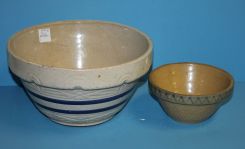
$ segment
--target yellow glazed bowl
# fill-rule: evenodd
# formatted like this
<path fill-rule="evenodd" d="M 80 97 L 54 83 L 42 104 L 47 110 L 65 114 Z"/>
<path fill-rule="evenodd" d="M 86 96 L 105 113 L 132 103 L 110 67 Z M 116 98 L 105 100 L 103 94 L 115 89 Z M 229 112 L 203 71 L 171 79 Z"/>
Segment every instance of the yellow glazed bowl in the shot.
<path fill-rule="evenodd" d="M 152 62 L 152 44 L 149 38 L 143 33 L 130 27 L 114 23 L 97 21 L 64 21 L 52 23 L 44 24 L 25 29 L 17 33 L 9 40 L 8 49 L 8 61 L 10 70 L 20 78 L 27 92 L 31 98 L 35 106 L 45 115 L 52 120 L 61 124 L 76 126 L 85 126 L 98 124 L 106 121 L 110 119 L 121 110 L 122 110 L 133 93 L 138 79 L 148 71 Z"/>
<path fill-rule="evenodd" d="M 161 66 L 150 73 L 149 78 L 149 88 L 152 95 L 156 97 L 167 114 L 175 120 L 187 123 L 197 123 L 205 120 L 215 113 L 222 103 L 224 103 L 232 94 L 234 82 L 232 76 L 224 70 L 209 65 L 196 63 L 177 63 L 173 64 L 169 64 Z"/>

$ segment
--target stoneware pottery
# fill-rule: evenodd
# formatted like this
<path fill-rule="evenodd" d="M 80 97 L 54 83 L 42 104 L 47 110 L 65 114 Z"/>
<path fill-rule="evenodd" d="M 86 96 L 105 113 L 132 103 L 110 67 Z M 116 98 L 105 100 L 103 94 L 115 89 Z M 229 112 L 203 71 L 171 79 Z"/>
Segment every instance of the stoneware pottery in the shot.
<path fill-rule="evenodd" d="M 169 116 L 178 121 L 189 123 L 197 123 L 207 119 L 216 112 L 219 107 L 229 99 L 232 94 L 234 81 L 231 75 L 223 70 L 210 65 L 195 63 L 176 63 L 174 64 L 169 64 L 161 66 L 150 73 L 149 78 L 149 88 L 151 93 L 158 100 L 165 111 Z"/>
<path fill-rule="evenodd" d="M 106 121 L 110 119 L 124 107 L 133 93 L 138 80 L 142 76 L 148 71 L 152 63 L 152 44 L 149 38 L 143 33 L 130 27 L 114 23 L 97 21 L 62 21 L 40 25 L 25 29 L 17 33 L 9 40 L 8 49 L 8 61 L 10 70 L 19 77 L 35 106 L 45 115 L 53 121 L 64 125 L 81 126 L 95 125 Z"/>

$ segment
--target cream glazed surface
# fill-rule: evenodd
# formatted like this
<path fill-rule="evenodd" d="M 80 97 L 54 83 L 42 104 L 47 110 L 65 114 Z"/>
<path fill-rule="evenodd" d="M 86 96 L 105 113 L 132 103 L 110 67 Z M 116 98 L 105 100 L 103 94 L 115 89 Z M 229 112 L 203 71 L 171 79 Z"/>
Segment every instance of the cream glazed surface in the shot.
<path fill-rule="evenodd" d="M 21 79 L 28 94 L 31 98 L 35 106 L 45 115 L 53 121 L 66 125 L 79 126 L 86 126 L 98 124 L 106 121 L 110 119 L 116 114 L 123 109 L 134 92 L 139 78 L 148 72 L 152 63 L 152 44 L 149 38 L 143 33 L 130 27 L 114 23 L 97 21 L 64 21 L 40 25 L 25 29 L 17 33 L 9 40 L 8 51 L 8 58 L 10 70 Z"/>

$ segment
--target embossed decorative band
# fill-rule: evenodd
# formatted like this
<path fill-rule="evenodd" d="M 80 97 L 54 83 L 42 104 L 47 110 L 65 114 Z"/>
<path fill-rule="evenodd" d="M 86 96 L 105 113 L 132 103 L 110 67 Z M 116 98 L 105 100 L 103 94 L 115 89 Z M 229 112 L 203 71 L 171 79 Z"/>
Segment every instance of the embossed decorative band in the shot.
<path fill-rule="evenodd" d="M 126 95 L 131 92 L 134 88 L 133 86 L 132 88 L 125 92 L 118 95 L 102 99 L 98 99 L 90 100 L 82 99 L 79 101 L 68 101 L 57 99 L 46 97 L 35 93 L 29 90 L 27 90 L 30 94 L 42 100 L 43 100 L 54 103 L 68 105 L 85 105 L 96 104 L 108 102 L 115 100 Z"/>
<path fill-rule="evenodd" d="M 109 107 L 98 109 L 90 110 L 78 111 L 66 110 L 56 109 L 48 107 L 47 107 L 36 102 L 34 103 L 38 106 L 47 110 L 54 112 L 62 113 L 67 114 L 90 114 L 102 112 L 110 110 L 116 108 L 125 103 L 129 100 L 128 99 L 126 100 L 125 100 L 115 105 Z"/>
<path fill-rule="evenodd" d="M 194 96 L 196 95 L 191 96 L 172 93 L 163 89 L 161 89 L 157 87 L 150 83 L 149 84 L 150 92 L 151 92 L 156 96 L 162 100 L 168 101 L 169 102 L 181 104 L 186 105 L 207 105 L 216 104 L 221 102 L 222 99 L 223 101 L 225 97 L 227 97 L 231 96 L 232 92 L 232 89 L 222 93 L 214 95 L 208 96 Z"/>

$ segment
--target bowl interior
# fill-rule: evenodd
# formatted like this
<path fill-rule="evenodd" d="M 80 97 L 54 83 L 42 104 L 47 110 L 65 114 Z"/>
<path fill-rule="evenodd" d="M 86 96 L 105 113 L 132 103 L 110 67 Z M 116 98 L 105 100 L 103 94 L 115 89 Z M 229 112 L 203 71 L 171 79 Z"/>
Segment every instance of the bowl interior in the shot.
<path fill-rule="evenodd" d="M 185 95 L 210 95 L 218 93 L 230 88 L 233 84 L 233 80 L 231 76 L 226 72 L 220 69 L 216 68 L 215 67 L 203 64 L 187 63 L 180 63 L 176 64 L 171 64 L 160 67 L 153 71 L 150 75 L 149 81 L 154 85 L 162 89 L 172 92 Z"/>
<path fill-rule="evenodd" d="M 46 24 L 30 28 L 16 34 L 9 42 L 9 50 L 11 54 L 25 61 L 36 64 L 53 67 L 72 69 L 84 69 L 106 67 L 113 66 L 129 62 L 143 55 L 149 49 L 149 39 L 141 33 L 131 28 L 111 23 L 92 21 L 70 21 L 66 22 Z M 50 28 L 51 41 L 45 42 L 40 42 L 39 37 L 39 29 L 45 29 Z"/>

